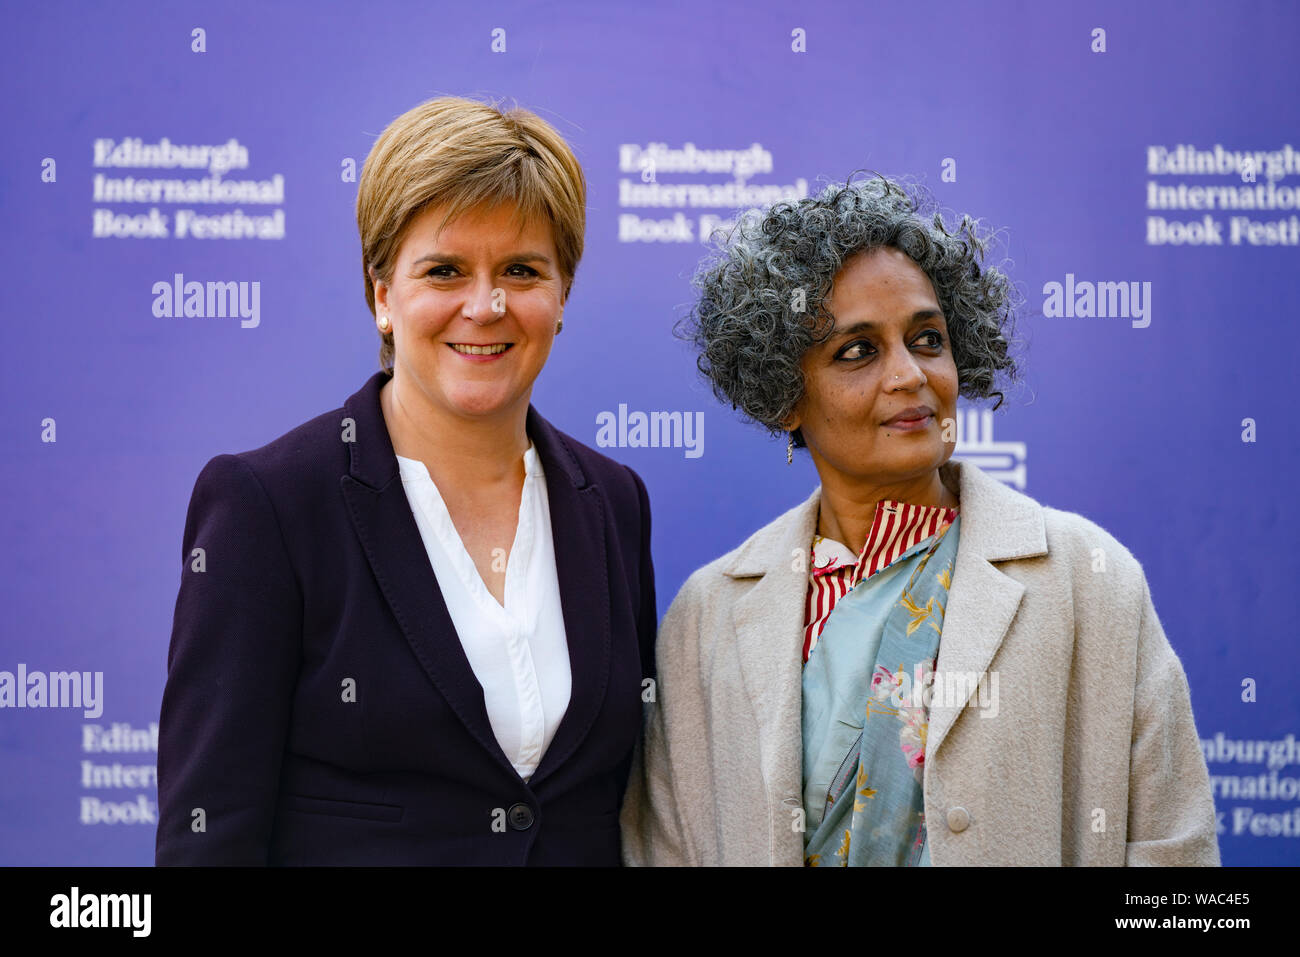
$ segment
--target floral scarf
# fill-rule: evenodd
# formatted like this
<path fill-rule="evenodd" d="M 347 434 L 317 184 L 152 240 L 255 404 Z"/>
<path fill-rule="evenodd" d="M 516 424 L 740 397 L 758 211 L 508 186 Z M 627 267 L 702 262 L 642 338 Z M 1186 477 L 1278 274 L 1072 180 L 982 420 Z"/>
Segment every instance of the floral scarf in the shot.
<path fill-rule="evenodd" d="M 958 542 L 959 516 L 941 534 L 918 542 L 888 567 L 862 581 L 837 602 L 803 673 L 804 812 L 806 821 L 805 863 L 812 866 L 912 866 L 929 864 L 924 817 L 923 779 L 929 698 Z"/>

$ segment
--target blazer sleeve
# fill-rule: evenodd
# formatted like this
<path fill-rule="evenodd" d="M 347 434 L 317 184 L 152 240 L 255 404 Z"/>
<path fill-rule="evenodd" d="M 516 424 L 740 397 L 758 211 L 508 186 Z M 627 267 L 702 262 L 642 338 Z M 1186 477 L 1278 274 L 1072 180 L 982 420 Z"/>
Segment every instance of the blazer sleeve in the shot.
<path fill-rule="evenodd" d="M 263 865 L 267 863 L 279 778 L 301 658 L 302 596 L 272 503 L 250 465 L 234 455 L 214 457 L 199 474 L 188 509 L 183 540 L 183 573 L 176 603 L 159 724 L 158 759 L 159 818 L 156 845 L 157 865 Z"/>
<path fill-rule="evenodd" d="M 651 547 L 651 512 L 648 494 L 642 479 L 635 471 L 629 468 L 637 490 L 639 502 L 641 535 L 639 561 L 639 591 L 640 601 L 638 611 L 637 628 L 643 678 L 654 679 L 656 674 L 655 648 L 658 619 L 654 572 Z"/>
<path fill-rule="evenodd" d="M 635 751 L 629 786 L 621 818 L 624 865 L 633 866 L 679 866 L 700 864 L 699 857 L 693 848 L 685 822 L 682 784 L 689 780 L 690 790 L 712 801 L 712 771 L 699 744 L 707 716 L 698 669 L 699 613 L 692 595 L 692 583 L 689 579 L 672 603 L 660 627 L 656 649 L 657 674 L 654 699 L 643 705 L 644 734 Z"/>
<path fill-rule="evenodd" d="M 1144 606 L 1139 630 L 1134 722 L 1131 748 L 1128 799 L 1128 824 L 1125 864 L 1129 866 L 1219 866 L 1216 816 L 1206 763 L 1201 751 L 1190 702 L 1190 692 L 1183 667 L 1164 634 L 1144 576 L 1142 586 Z"/>

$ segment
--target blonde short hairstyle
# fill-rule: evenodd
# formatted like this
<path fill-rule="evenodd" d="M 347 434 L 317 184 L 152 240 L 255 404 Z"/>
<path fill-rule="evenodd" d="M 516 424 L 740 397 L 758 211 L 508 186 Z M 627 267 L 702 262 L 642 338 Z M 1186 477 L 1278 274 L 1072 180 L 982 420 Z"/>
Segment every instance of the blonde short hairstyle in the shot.
<path fill-rule="evenodd" d="M 566 300 L 584 247 L 586 183 L 582 169 L 570 147 L 554 128 L 531 112 L 518 106 L 504 111 L 497 105 L 458 97 L 440 97 L 426 101 L 396 118 L 377 139 L 365 162 L 359 184 L 356 210 L 361 243 L 366 297 L 372 316 L 376 311 L 373 282 L 391 283 L 403 237 L 412 219 L 427 206 L 447 205 L 440 228 L 479 203 L 515 202 L 526 222 L 540 216 L 551 223 Z M 392 372 L 395 347 L 391 330 L 381 334 L 380 367 Z"/>

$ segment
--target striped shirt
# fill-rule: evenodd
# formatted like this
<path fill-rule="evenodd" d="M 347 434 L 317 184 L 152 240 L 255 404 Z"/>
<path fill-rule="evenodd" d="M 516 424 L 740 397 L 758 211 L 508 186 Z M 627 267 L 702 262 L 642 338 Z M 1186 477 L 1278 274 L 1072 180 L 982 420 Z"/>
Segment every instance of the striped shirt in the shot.
<path fill-rule="evenodd" d="M 861 554 L 856 556 L 843 544 L 816 534 L 813 540 L 812 563 L 805 603 L 803 659 L 806 663 L 833 610 L 835 603 L 861 581 L 883 570 L 914 546 L 941 533 L 957 517 L 958 509 L 941 506 L 920 506 L 893 500 L 882 500 L 877 503 L 875 515 Z"/>

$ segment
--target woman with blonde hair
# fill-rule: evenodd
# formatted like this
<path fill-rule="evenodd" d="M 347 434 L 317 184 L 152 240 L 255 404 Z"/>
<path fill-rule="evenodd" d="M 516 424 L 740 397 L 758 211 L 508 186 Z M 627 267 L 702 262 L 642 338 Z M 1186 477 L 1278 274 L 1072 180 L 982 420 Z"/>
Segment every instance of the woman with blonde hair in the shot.
<path fill-rule="evenodd" d="M 158 864 L 618 864 L 618 813 L 639 728 L 642 680 L 650 671 L 656 617 L 647 493 L 639 476 L 558 430 L 531 406 L 531 392 L 558 335 L 584 243 L 586 184 L 575 155 L 552 127 L 527 111 L 446 96 L 423 103 L 394 120 L 377 140 L 364 166 L 356 202 L 366 295 L 380 339 L 380 369 L 345 403 L 256 450 L 212 458 L 198 476 L 186 520 L 183 559 L 160 723 Z"/>
<path fill-rule="evenodd" d="M 687 579 L 660 625 L 657 700 L 647 706 L 647 737 L 624 810 L 625 858 L 632 864 L 733 864 L 830 866 L 1219 864 L 1214 807 L 1182 668 L 1161 627 L 1141 565 L 1120 542 L 1083 516 L 1046 507 L 952 456 L 957 396 L 984 399 L 1018 371 L 1009 351 L 1014 294 L 1005 274 L 981 265 L 986 242 L 968 217 L 952 233 L 898 184 L 880 177 L 827 187 L 820 195 L 744 216 L 696 278 L 701 293 L 686 327 L 718 396 L 787 440 L 786 459 L 806 447 L 821 481 L 808 498 Z"/>

